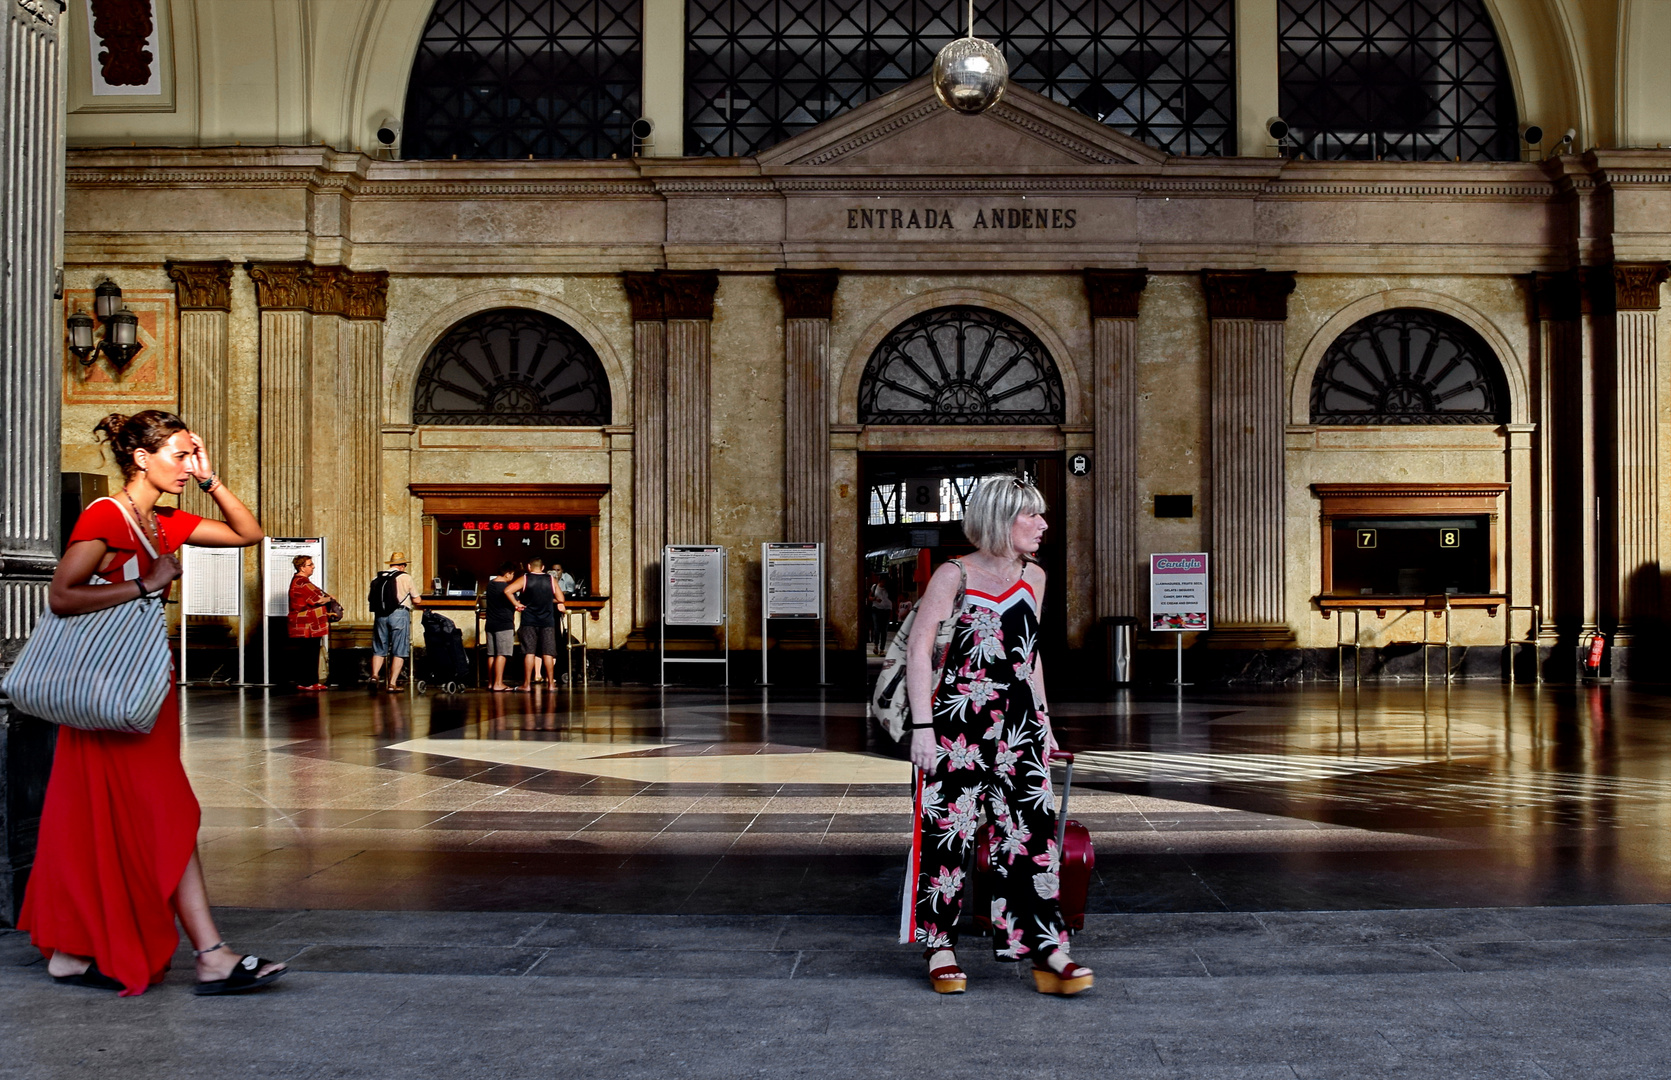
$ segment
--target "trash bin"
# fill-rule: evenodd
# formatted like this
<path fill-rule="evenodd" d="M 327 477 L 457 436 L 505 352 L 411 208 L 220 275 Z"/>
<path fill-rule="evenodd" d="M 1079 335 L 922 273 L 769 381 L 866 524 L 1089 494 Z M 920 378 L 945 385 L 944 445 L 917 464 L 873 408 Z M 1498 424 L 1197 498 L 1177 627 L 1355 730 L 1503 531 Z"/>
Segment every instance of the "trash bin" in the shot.
<path fill-rule="evenodd" d="M 1132 665 L 1136 620 L 1132 617 L 1116 617 L 1105 620 L 1107 632 L 1108 650 L 1107 674 L 1109 682 L 1118 685 L 1130 684 L 1132 680 Z"/>

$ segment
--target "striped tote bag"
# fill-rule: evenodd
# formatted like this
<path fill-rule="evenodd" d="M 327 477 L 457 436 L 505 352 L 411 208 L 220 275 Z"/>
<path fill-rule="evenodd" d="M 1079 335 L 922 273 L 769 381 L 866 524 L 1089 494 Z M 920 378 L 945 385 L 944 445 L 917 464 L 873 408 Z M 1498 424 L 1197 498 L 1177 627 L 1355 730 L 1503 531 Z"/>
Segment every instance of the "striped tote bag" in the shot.
<path fill-rule="evenodd" d="M 173 675 L 161 597 L 131 601 L 88 614 L 60 617 L 47 610 L 0 686 L 0 691 L 11 699 L 18 711 L 62 725 L 89 730 L 149 734 L 167 694 Z"/>

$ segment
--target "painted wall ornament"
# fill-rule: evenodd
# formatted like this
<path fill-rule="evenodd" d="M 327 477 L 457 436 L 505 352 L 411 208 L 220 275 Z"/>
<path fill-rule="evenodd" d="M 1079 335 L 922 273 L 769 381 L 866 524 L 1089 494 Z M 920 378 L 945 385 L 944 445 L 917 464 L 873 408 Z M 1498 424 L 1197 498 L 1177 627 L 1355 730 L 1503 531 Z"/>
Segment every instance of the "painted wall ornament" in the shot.
<path fill-rule="evenodd" d="M 154 30 L 151 0 L 91 0 L 92 30 L 105 47 L 98 55 L 103 80 L 110 86 L 145 86 L 151 81 L 151 71 L 155 58 L 146 46 Z"/>

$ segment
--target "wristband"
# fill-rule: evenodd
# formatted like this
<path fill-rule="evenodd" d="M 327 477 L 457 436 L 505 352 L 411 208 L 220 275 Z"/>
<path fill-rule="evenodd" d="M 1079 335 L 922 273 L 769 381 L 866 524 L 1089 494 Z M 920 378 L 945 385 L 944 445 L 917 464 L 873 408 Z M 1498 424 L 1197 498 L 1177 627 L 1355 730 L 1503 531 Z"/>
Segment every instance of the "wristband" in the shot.
<path fill-rule="evenodd" d="M 911 731 L 918 730 L 933 729 L 933 722 L 924 724 L 909 724 L 904 725 L 904 730 Z"/>
<path fill-rule="evenodd" d="M 146 588 L 141 580 L 136 578 L 135 583 L 138 590 L 138 594 L 135 600 L 145 600 L 150 594 L 149 590 Z"/>
<path fill-rule="evenodd" d="M 210 477 L 206 479 L 198 481 L 198 485 L 201 491 L 208 494 L 218 483 L 218 474 L 212 472 Z"/>

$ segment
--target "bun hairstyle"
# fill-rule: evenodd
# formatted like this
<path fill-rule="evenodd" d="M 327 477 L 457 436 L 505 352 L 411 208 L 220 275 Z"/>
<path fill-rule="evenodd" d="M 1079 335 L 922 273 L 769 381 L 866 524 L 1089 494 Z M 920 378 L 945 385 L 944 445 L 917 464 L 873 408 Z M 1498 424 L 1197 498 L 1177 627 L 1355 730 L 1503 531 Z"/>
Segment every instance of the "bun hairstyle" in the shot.
<path fill-rule="evenodd" d="M 114 413 L 108 415 L 92 428 L 97 440 L 108 445 L 125 478 L 130 480 L 139 470 L 133 456 L 139 451 L 154 453 L 176 433 L 190 429 L 178 415 L 158 410 L 147 410 L 130 416 Z"/>

